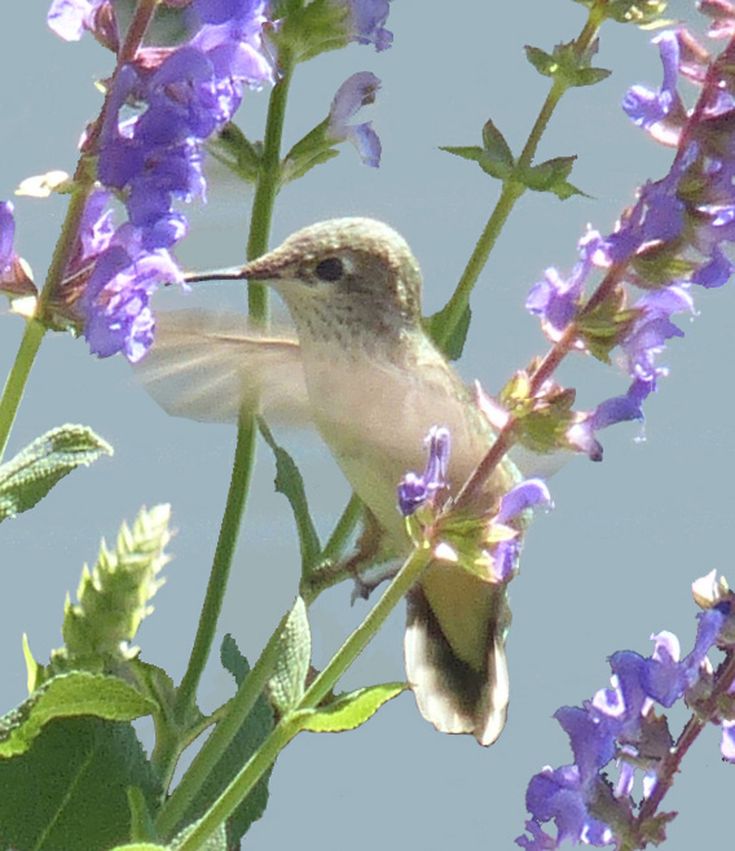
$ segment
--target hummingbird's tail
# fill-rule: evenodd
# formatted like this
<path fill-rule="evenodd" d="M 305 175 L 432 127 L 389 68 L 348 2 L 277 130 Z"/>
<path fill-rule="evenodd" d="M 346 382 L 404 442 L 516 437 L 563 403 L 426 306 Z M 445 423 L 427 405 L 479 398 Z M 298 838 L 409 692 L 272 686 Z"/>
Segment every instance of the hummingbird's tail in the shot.
<path fill-rule="evenodd" d="M 494 599 L 490 617 L 476 626 L 486 631 L 485 651 L 482 663 L 476 666 L 463 661 L 452 647 L 422 587 L 413 588 L 408 597 L 407 622 L 404 645 L 407 678 L 413 690 L 421 715 L 443 733 L 472 733 L 480 744 L 487 746 L 495 742 L 505 725 L 509 700 L 509 681 L 505 648 L 505 641 L 510 621 L 510 612 L 505 593 L 500 594 L 483 583 L 478 583 L 478 593 L 492 593 Z"/>

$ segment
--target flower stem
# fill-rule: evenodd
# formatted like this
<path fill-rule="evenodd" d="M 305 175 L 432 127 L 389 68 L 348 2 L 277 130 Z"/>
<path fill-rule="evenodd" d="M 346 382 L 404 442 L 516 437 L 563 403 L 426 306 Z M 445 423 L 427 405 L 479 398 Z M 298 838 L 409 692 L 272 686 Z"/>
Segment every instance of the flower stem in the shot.
<path fill-rule="evenodd" d="M 260 176 L 257 185 L 253 204 L 251 225 L 247 247 L 247 259 L 252 260 L 263 254 L 268 248 L 270 231 L 275 200 L 280 187 L 280 170 L 281 146 L 287 99 L 293 71 L 293 64 L 288 56 L 279 56 L 281 75 L 271 93 L 269 103 Z M 268 303 L 266 286 L 251 282 L 248 287 L 248 304 L 250 317 L 256 322 L 265 323 L 268 317 Z"/>
<path fill-rule="evenodd" d="M 218 762 L 229 746 L 261 694 L 271 674 L 281 647 L 282 633 L 288 617 L 288 612 L 279 623 L 255 665 L 245 678 L 233 699 L 225 706 L 221 717 L 212 733 L 197 754 L 178 785 L 164 805 L 157 820 L 157 831 L 162 837 L 174 834 L 188 807 Z"/>
<path fill-rule="evenodd" d="M 636 820 L 639 834 L 644 827 L 645 823 L 655 815 L 666 794 L 672 786 L 676 775 L 679 771 L 682 760 L 709 721 L 717 716 L 718 705 L 723 695 L 727 694 L 735 680 L 735 652 L 729 651 L 717 673 L 715 686 L 705 705 L 690 717 L 674 747 L 667 755 L 660 769 L 655 786 L 650 796 L 643 802 Z M 643 848 L 642 844 L 636 847 Z"/>
<path fill-rule="evenodd" d="M 28 377 L 46 329 L 44 325 L 32 317 L 27 322 L 25 330 L 13 365 L 7 379 L 0 402 L 0 460 L 2 459 L 17 411 L 20 404 Z"/>
<path fill-rule="evenodd" d="M 176 716 L 180 721 L 185 718 L 194 702 L 196 691 L 210 652 L 225 593 L 252 471 L 255 442 L 257 431 L 251 417 L 238 427 L 237 440 L 229 489 L 208 584 L 192 651 L 185 674 L 177 691 Z"/>
<path fill-rule="evenodd" d="M 177 695 L 176 712 L 178 720 L 183 720 L 193 704 L 197 688 L 211 648 L 226 589 L 239 528 L 246 500 L 255 459 L 257 429 L 253 416 L 245 415 L 239 422 L 236 448 L 230 485 L 209 581 L 191 656 Z M 280 151 L 287 96 L 291 73 L 290 65 L 271 93 L 265 135 L 263 165 L 254 197 L 247 251 L 248 259 L 254 259 L 267 249 L 274 204 L 279 185 Z M 268 310 L 267 297 L 263 287 L 257 296 L 250 284 L 248 301 L 251 318 L 257 322 L 266 323 Z"/>
<path fill-rule="evenodd" d="M 250 759 L 204 815 L 190 835 L 179 845 L 179 851 L 196 851 L 236 809 L 275 760 L 280 752 L 300 730 L 299 716 L 305 710 L 314 709 L 331 690 L 373 637 L 391 612 L 417 580 L 432 558 L 432 547 L 425 545 L 412 552 L 375 606 L 337 652 L 327 666 L 313 682 L 296 706 L 282 718 L 257 751 Z M 168 817 L 164 823 L 170 824 Z"/>
<path fill-rule="evenodd" d="M 474 248 L 455 290 L 447 303 L 437 315 L 432 325 L 433 337 L 439 348 L 444 350 L 461 322 L 469 303 L 471 293 L 506 222 L 516 203 L 525 192 L 527 187 L 512 177 L 504 182 L 501 194 Z M 568 84 L 560 78 L 556 77 L 535 121 L 516 164 L 519 173 L 531 165 L 539 143 L 558 103 L 568 88 Z M 576 50 L 579 56 L 586 52 L 596 37 L 602 18 L 599 11 L 592 7 L 589 12 L 587 21 L 575 42 Z"/>

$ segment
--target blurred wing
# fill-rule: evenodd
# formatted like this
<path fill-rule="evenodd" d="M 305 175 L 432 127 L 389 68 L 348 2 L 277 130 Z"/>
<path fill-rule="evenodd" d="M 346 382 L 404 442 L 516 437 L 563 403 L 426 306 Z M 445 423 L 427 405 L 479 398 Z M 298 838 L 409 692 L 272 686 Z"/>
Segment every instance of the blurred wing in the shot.
<path fill-rule="evenodd" d="M 169 414 L 201 421 L 236 422 L 242 408 L 257 410 L 277 424 L 307 425 L 311 418 L 299 343 L 295 336 L 284 333 L 265 333 L 249 325 L 247 319 L 234 314 L 214 313 L 199 309 L 157 313 L 155 342 L 152 349 L 135 368 L 137 376 L 154 399 Z"/>

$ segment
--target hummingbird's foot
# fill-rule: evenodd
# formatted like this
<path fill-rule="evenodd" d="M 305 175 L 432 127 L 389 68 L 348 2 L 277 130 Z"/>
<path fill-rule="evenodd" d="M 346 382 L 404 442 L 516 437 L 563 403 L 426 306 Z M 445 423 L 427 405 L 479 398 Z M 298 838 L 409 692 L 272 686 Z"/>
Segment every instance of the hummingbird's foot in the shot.
<path fill-rule="evenodd" d="M 397 572 L 397 567 L 395 563 L 389 563 L 387 564 L 373 565 L 363 570 L 362 573 L 355 572 L 354 577 L 354 585 L 351 597 L 352 604 L 359 599 L 368 599 L 370 595 L 380 584 L 393 578 Z"/>
<path fill-rule="evenodd" d="M 355 581 L 355 589 L 352 595 L 352 602 L 359 598 L 366 599 L 375 587 L 386 578 L 383 571 L 377 579 L 363 579 L 365 572 L 370 570 L 377 562 L 384 562 L 392 554 L 383 552 L 384 534 L 371 512 L 364 509 L 363 529 L 356 543 L 356 550 L 348 557 L 332 562 L 325 563 L 310 573 L 301 583 L 301 594 L 307 602 L 313 601 L 321 592 L 346 579 L 351 578 Z"/>

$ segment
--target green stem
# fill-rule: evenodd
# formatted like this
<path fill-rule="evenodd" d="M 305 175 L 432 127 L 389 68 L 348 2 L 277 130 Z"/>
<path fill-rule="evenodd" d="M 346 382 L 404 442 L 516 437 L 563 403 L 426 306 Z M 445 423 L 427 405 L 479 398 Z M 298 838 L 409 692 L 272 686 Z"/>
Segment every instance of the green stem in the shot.
<path fill-rule="evenodd" d="M 180 722 L 184 719 L 194 702 L 197 688 L 211 648 L 226 589 L 237 537 L 254 464 L 257 428 L 252 416 L 245 416 L 239 423 L 236 449 L 231 480 L 219 537 L 192 653 L 177 695 L 176 716 Z M 250 260 L 267 250 L 274 204 L 279 185 L 281 141 L 291 69 L 289 64 L 271 93 L 265 135 L 263 165 L 254 197 L 247 251 Z M 251 284 L 249 299 L 250 317 L 261 324 L 267 321 L 268 304 L 265 292 L 256 297 Z"/>
<path fill-rule="evenodd" d="M 269 103 L 260 176 L 258 182 L 253 203 L 251 225 L 247 248 L 247 260 L 253 260 L 267 251 L 275 201 L 280 187 L 281 167 L 280 156 L 287 98 L 293 73 L 293 63 L 287 55 L 279 57 L 281 76 L 271 92 Z M 248 287 L 248 307 L 251 318 L 256 322 L 265 323 L 268 317 L 268 306 L 267 289 L 263 284 L 250 283 Z"/>
<path fill-rule="evenodd" d="M 509 182 L 504 185 L 501 195 L 486 224 L 477 242 L 453 294 L 439 315 L 440 321 L 433 331 L 433 337 L 438 347 L 444 350 L 459 324 L 468 305 L 470 296 L 502 229 L 516 202 L 523 193 L 524 189 L 519 183 Z"/>
<path fill-rule="evenodd" d="M 299 731 L 299 713 L 316 707 L 331 690 L 373 637 L 395 607 L 418 579 L 432 558 L 432 547 L 425 546 L 412 552 L 378 602 L 358 627 L 348 638 L 319 676 L 313 682 L 297 705 L 283 718 L 255 753 L 212 805 L 189 836 L 180 844 L 179 851 L 197 851 L 249 794 L 253 787 L 275 761 L 279 753 Z"/>
<path fill-rule="evenodd" d="M 46 326 L 32 318 L 27 321 L 25 330 L 13 365 L 7 379 L 0 402 L 0 461 L 3 456 L 16 414 L 22 398 L 27 380 L 41 342 L 46 331 Z"/>
<path fill-rule="evenodd" d="M 255 665 L 245 678 L 234 698 L 230 701 L 217 725 L 194 759 L 171 796 L 162 808 L 157 823 L 158 835 L 167 836 L 173 834 L 191 802 L 233 740 L 264 688 L 271 675 L 280 651 L 283 631 L 289 612 L 281 620 Z"/>
<path fill-rule="evenodd" d="M 324 547 L 322 553 L 323 560 L 327 562 L 335 562 L 343 553 L 345 547 L 361 516 L 363 504 L 361 500 L 353 493 L 337 523 L 330 537 Z"/>
<path fill-rule="evenodd" d="M 476 244 L 454 292 L 445 306 L 436 316 L 432 324 L 432 335 L 439 348 L 445 349 L 462 320 L 469 303 L 470 296 L 504 225 L 516 203 L 526 191 L 526 187 L 512 178 L 503 183 L 501 194 Z M 519 173 L 530 166 L 540 141 L 561 98 L 569 86 L 559 78 L 554 78 L 551 88 L 539 112 L 516 164 Z M 599 9 L 591 8 L 587 20 L 575 43 L 577 53 L 582 56 L 596 37 L 603 17 Z"/>
<path fill-rule="evenodd" d="M 197 688 L 209 655 L 224 597 L 250 481 L 252 475 L 256 430 L 253 419 L 248 417 L 239 427 L 230 484 L 209 580 L 192 651 L 185 674 L 178 689 L 175 711 L 179 722 L 185 718 L 194 702 Z"/>
<path fill-rule="evenodd" d="M 82 183 L 72 195 L 62 227 L 36 308 L 35 317 L 28 320 L 15 360 L 7 379 L 0 402 L 0 460 L 4 454 L 12 427 L 21 401 L 28 378 L 41 342 L 46 332 L 45 315 L 48 301 L 59 288 L 70 257 L 86 202 L 90 186 Z"/>

